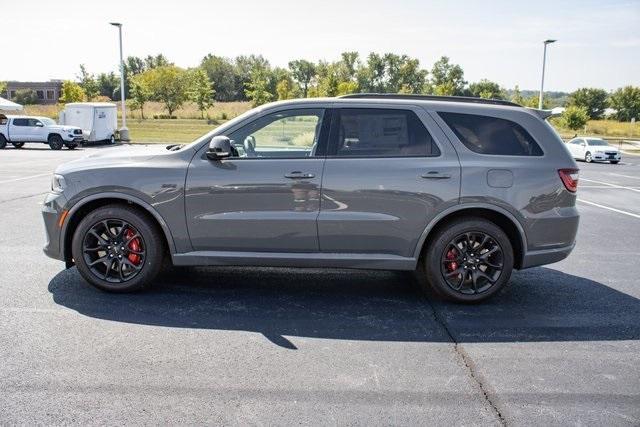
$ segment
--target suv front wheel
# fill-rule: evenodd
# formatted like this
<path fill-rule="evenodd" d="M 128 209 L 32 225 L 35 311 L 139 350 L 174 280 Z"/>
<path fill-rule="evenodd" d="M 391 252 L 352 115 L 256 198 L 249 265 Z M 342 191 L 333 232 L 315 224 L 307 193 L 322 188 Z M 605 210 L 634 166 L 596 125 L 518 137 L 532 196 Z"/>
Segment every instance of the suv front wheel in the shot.
<path fill-rule="evenodd" d="M 151 283 L 161 270 L 164 253 L 164 243 L 161 233 L 148 217 L 136 209 L 120 205 L 108 205 L 92 211 L 80 222 L 74 234 L 72 242 L 72 254 L 78 270 L 85 280 L 99 289 L 115 292 L 126 292 L 138 290 Z"/>
<path fill-rule="evenodd" d="M 440 229 L 431 241 L 424 260 L 424 280 L 420 281 L 423 286 L 428 286 L 432 292 L 448 300 L 465 303 L 474 303 L 483 301 L 500 291 L 509 281 L 514 263 L 513 248 L 508 237 L 502 229 L 493 223 L 481 218 L 463 218 L 453 222 Z"/>

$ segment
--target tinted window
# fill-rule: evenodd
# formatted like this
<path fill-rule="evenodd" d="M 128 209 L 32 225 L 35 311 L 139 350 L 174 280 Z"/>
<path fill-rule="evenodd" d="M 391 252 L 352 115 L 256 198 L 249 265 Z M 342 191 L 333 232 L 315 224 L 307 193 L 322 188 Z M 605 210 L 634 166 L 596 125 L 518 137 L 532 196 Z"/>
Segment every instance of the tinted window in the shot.
<path fill-rule="evenodd" d="M 508 120 L 492 117 L 477 115 L 439 112 L 438 113 L 465 146 L 476 153 L 497 155 L 540 156 L 544 154 L 541 149 L 531 136 L 523 127 L 516 123 Z"/>
<path fill-rule="evenodd" d="M 440 153 L 430 134 L 415 113 L 407 110 L 379 109 L 341 109 L 337 115 L 336 127 L 333 131 L 333 139 L 332 155 L 339 156 L 387 157 L 406 156 L 436 156 Z"/>
<path fill-rule="evenodd" d="M 39 125 L 37 124 L 41 124 L 40 120 L 34 119 L 28 119 L 28 125 L 34 127 Z"/>
<path fill-rule="evenodd" d="M 28 126 L 28 120 L 26 119 L 19 119 L 17 118 L 13 120 L 13 125 L 16 126 Z"/>
<path fill-rule="evenodd" d="M 228 135 L 233 142 L 238 152 L 238 157 L 274 157 L 287 158 L 310 157 L 314 155 L 318 144 L 323 120 L 324 110 L 320 109 L 301 109 L 282 111 L 261 117 Z"/>

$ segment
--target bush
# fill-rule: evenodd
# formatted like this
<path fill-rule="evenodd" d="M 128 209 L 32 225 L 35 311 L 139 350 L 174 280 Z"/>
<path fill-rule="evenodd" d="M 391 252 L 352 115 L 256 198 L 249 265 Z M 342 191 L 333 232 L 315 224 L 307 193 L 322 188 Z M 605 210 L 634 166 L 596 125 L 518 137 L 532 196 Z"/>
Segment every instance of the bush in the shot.
<path fill-rule="evenodd" d="M 153 116 L 154 119 L 177 119 L 177 116 L 175 115 L 162 114 L 158 114 Z"/>
<path fill-rule="evenodd" d="M 577 130 L 581 129 L 585 126 L 589 119 L 589 115 L 584 107 L 568 106 L 564 112 L 561 119 L 563 127 L 573 130 Z"/>
<path fill-rule="evenodd" d="M 38 103 L 38 99 L 36 91 L 31 89 L 21 89 L 16 91 L 14 98 L 14 102 L 24 105 L 30 105 Z"/>

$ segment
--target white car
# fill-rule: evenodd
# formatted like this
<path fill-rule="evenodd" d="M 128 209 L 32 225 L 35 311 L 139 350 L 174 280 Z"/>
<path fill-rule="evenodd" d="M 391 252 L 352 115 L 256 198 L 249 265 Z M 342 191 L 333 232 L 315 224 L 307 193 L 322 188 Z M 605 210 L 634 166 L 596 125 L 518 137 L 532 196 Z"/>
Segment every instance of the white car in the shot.
<path fill-rule="evenodd" d="M 584 160 L 585 162 L 589 163 L 593 161 L 608 161 L 613 164 L 617 164 L 621 159 L 621 153 L 618 148 L 610 145 L 604 140 L 600 138 L 584 137 L 580 138 L 575 138 L 567 142 L 567 146 L 574 159 Z"/>
<path fill-rule="evenodd" d="M 5 116 L 0 114 L 0 149 L 4 148 L 9 142 L 16 148 L 21 148 L 26 142 L 45 143 L 49 145 L 51 149 L 58 150 L 65 146 L 69 149 L 73 149 L 84 140 L 82 129 L 76 126 L 59 125 L 52 119 L 45 117 L 21 116 Z"/>

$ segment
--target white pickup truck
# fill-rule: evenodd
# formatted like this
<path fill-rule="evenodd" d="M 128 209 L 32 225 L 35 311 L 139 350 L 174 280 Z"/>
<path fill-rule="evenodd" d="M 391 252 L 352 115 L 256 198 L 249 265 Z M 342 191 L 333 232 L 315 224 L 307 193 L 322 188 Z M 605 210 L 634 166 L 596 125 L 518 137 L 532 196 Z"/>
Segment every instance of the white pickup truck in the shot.
<path fill-rule="evenodd" d="M 7 116 L 0 114 L 0 149 L 6 148 L 7 143 L 11 143 L 15 148 L 21 148 L 26 142 L 42 143 L 46 143 L 54 150 L 58 150 L 65 146 L 69 149 L 73 149 L 84 140 L 82 129 L 75 126 L 58 125 L 54 120 L 44 117 L 22 116 Z"/>

